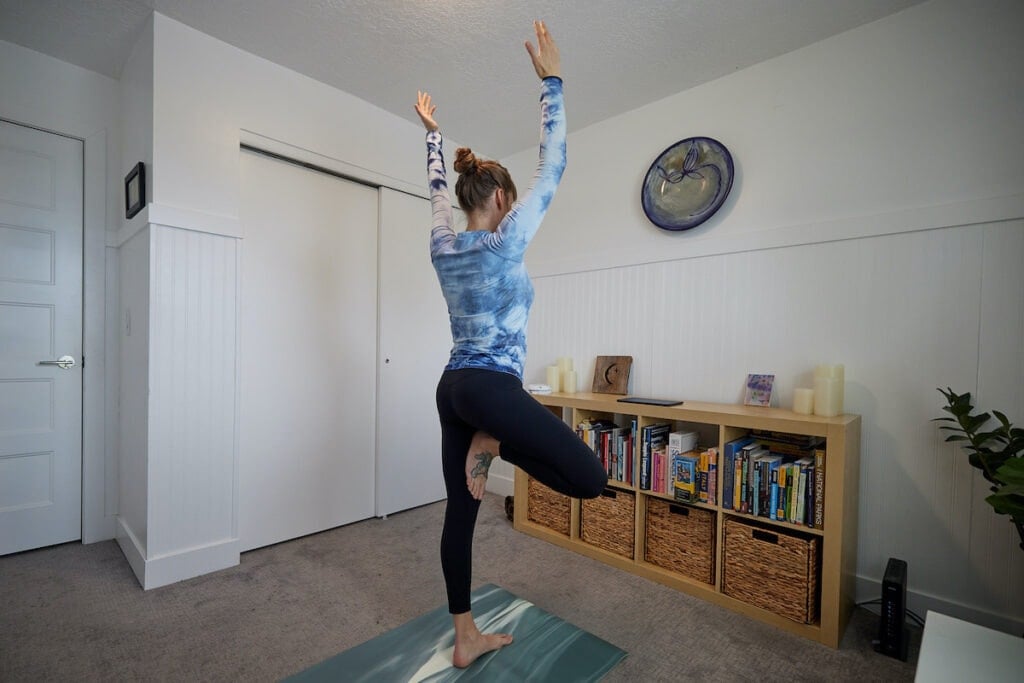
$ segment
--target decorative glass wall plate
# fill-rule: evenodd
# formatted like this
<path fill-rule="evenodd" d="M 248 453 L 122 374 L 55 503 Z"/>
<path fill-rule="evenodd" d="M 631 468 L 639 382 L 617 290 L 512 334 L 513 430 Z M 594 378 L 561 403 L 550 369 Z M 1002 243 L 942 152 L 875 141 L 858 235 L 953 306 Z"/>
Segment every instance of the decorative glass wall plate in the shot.
<path fill-rule="evenodd" d="M 719 141 L 707 137 L 690 137 L 682 140 L 669 147 L 656 158 L 646 174 L 641 193 L 643 209 L 648 218 L 661 229 L 679 231 L 693 228 L 711 217 L 724 202 L 731 188 L 734 170 L 731 154 Z"/>

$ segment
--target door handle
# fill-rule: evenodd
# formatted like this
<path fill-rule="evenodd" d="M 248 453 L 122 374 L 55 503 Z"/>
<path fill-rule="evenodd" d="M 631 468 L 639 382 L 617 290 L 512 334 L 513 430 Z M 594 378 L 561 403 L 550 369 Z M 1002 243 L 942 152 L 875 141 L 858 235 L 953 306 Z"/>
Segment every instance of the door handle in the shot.
<path fill-rule="evenodd" d="M 75 366 L 76 362 L 72 356 L 65 355 L 57 360 L 47 360 L 39 361 L 37 365 L 56 365 L 63 369 L 69 369 Z"/>

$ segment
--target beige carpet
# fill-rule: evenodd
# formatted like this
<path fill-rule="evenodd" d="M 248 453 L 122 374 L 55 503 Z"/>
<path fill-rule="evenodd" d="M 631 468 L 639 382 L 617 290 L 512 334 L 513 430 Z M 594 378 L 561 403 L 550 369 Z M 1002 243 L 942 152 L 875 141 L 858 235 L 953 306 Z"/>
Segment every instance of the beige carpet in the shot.
<path fill-rule="evenodd" d="M 147 592 L 141 590 L 116 543 L 71 544 L 0 558 L 0 681 L 276 681 L 396 627 L 444 603 L 444 589 L 437 553 L 444 502 L 379 519 L 374 519 L 244 554 L 238 567 Z M 488 493 L 480 514 L 475 541 L 474 588 L 493 583 L 627 651 L 630 655 L 607 676 L 606 681 L 912 681 L 921 632 L 913 627 L 910 662 L 906 663 L 874 653 L 871 646 L 878 618 L 866 609 L 858 609 L 839 650 L 833 650 L 514 531 L 504 515 L 501 498 Z"/>

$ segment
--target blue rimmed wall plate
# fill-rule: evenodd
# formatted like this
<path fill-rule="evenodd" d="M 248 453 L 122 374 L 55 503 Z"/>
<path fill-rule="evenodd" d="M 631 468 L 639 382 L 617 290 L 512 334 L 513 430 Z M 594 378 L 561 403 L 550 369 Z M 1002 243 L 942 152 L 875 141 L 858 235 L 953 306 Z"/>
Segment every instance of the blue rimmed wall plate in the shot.
<path fill-rule="evenodd" d="M 718 210 L 727 197 L 732 185 L 734 168 L 731 154 L 719 141 L 707 137 L 691 137 L 679 141 L 662 152 L 654 161 L 646 174 L 641 193 L 643 209 L 648 218 L 660 228 L 672 231 L 688 230 L 704 222 Z"/>

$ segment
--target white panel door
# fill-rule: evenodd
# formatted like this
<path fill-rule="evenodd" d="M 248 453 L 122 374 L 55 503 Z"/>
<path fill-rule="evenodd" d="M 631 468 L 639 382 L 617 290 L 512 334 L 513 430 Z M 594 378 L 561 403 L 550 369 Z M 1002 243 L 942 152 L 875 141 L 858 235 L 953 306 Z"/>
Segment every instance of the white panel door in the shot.
<path fill-rule="evenodd" d="M 428 243 L 431 221 L 431 207 L 428 200 L 381 188 L 380 280 L 380 353 L 377 515 L 381 516 L 446 498 L 440 460 L 440 432 L 435 399 L 436 385 L 450 352 L 451 340 L 447 309 L 430 260 Z"/>
<path fill-rule="evenodd" d="M 0 555 L 79 539 L 81 535 L 81 420 L 83 150 L 80 141 L 0 121 Z M 45 363 L 66 355 L 75 359 L 75 366 L 66 368 Z"/>
<path fill-rule="evenodd" d="M 378 191 L 266 156 L 241 151 L 241 219 L 244 232 L 241 257 L 239 495 L 239 535 L 244 551 L 374 516 Z"/>

